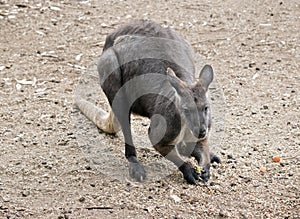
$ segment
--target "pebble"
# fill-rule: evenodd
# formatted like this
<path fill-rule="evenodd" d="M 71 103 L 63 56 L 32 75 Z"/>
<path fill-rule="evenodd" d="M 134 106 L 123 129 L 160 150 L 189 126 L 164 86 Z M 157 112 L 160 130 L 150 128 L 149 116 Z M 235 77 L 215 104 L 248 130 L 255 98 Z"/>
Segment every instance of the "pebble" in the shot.
<path fill-rule="evenodd" d="M 267 172 L 266 168 L 262 167 L 260 167 L 260 172 L 265 173 Z"/>
<path fill-rule="evenodd" d="M 210 184 L 210 186 L 215 186 L 217 184 L 213 181 L 211 181 Z"/>
<path fill-rule="evenodd" d="M 101 25 L 100 23 L 101 27 L 105 28 L 109 26 L 105 23 L 101 23 Z"/>
<path fill-rule="evenodd" d="M 279 156 L 275 156 L 272 158 L 273 162 L 280 162 L 280 160 L 281 160 Z"/>
<path fill-rule="evenodd" d="M 30 192 L 28 191 L 22 191 L 22 196 L 25 197 L 29 196 Z"/>
<path fill-rule="evenodd" d="M 264 104 L 263 109 L 267 110 L 265 109 L 268 109 L 268 107 L 269 106 L 265 105 Z"/>
<path fill-rule="evenodd" d="M 233 156 L 233 155 L 228 154 L 227 157 L 229 159 L 234 159 Z"/>
<path fill-rule="evenodd" d="M 230 217 L 230 214 L 228 212 L 221 210 L 219 212 L 219 216 L 222 217 Z"/>

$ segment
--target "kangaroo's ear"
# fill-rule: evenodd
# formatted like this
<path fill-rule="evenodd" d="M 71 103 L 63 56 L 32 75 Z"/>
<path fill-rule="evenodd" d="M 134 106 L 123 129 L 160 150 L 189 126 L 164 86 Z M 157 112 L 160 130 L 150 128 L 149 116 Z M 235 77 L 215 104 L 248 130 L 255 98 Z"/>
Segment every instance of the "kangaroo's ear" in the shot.
<path fill-rule="evenodd" d="M 172 68 L 168 67 L 166 71 L 167 73 L 168 74 L 173 77 L 176 78 L 178 77 L 176 75 Z"/>
<path fill-rule="evenodd" d="M 176 80 L 177 83 L 178 81 L 178 85 L 182 87 L 187 87 L 187 84 L 178 77 L 177 76 L 173 70 L 172 68 L 168 67 L 166 71 L 167 72 L 167 76 L 168 75 L 175 80 Z"/>
<path fill-rule="evenodd" d="M 163 80 L 161 85 L 159 94 L 162 96 L 163 96 L 169 100 L 170 102 L 174 102 L 175 103 L 177 99 L 178 95 L 179 96 L 177 91 L 170 81 L 170 80 L 166 78 L 167 79 Z"/>
<path fill-rule="evenodd" d="M 214 75 L 212 67 L 209 65 L 205 65 L 202 69 L 199 75 L 199 80 L 198 84 L 199 83 L 207 90 L 210 84 L 213 80 Z"/>

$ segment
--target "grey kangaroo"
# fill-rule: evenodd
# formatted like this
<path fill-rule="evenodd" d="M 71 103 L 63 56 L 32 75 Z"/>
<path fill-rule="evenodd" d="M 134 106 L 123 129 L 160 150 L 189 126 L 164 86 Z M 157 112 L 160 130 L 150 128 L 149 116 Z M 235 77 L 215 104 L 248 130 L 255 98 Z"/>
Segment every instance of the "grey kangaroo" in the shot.
<path fill-rule="evenodd" d="M 107 133 L 114 134 L 122 130 L 125 140 L 125 155 L 129 162 L 129 175 L 138 181 L 146 179 L 146 172 L 137 157 L 137 153 L 132 138 L 130 119 L 132 113 L 147 117 L 151 120 L 148 132 L 150 140 L 154 148 L 163 156 L 174 163 L 182 173 L 185 180 L 191 184 L 196 184 L 198 179 L 207 182 L 210 177 L 210 162 L 220 162 L 220 159 L 209 150 L 208 141 L 209 132 L 211 127 L 211 117 L 209 103 L 207 97 L 208 88 L 213 79 L 213 68 L 209 65 L 205 65 L 199 74 L 199 79 L 195 78 L 195 68 L 192 56 L 192 49 L 188 42 L 173 30 L 169 28 L 165 28 L 151 21 L 142 21 L 134 22 L 121 27 L 107 36 L 98 65 L 101 86 L 110 104 L 110 112 L 105 111 L 84 100 L 76 100 L 76 105 L 98 128 Z M 194 157 L 202 169 L 200 173 L 187 162 L 182 159 L 180 155 Z"/>

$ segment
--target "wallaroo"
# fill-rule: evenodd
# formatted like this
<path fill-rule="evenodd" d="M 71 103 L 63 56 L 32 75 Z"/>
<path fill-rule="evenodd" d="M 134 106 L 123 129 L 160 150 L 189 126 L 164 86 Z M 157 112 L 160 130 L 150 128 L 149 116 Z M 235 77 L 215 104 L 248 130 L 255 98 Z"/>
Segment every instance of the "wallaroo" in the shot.
<path fill-rule="evenodd" d="M 210 162 L 220 162 L 219 158 L 209 150 L 208 139 L 211 123 L 210 107 L 207 95 L 208 88 L 213 79 L 213 68 L 209 65 L 205 65 L 196 80 L 195 73 L 195 67 L 193 57 L 193 51 L 189 43 L 173 30 L 169 28 L 165 28 L 151 21 L 142 20 L 127 24 L 117 29 L 107 36 L 101 56 L 97 66 L 100 78 L 100 83 L 110 105 L 110 111 L 107 112 L 82 99 L 77 99 L 75 103 L 78 107 L 98 128 L 107 133 L 114 134 L 122 130 L 125 141 L 125 155 L 129 162 L 129 175 L 138 181 L 142 181 L 147 177 L 143 165 L 138 161 L 136 149 L 133 143 L 131 129 L 130 117 L 132 113 L 149 118 L 151 122 L 148 131 L 150 140 L 154 148 L 163 156 L 174 163 L 182 173 L 186 181 L 191 184 L 196 184 L 198 180 L 206 182 L 210 177 Z M 180 156 L 194 157 L 202 169 L 200 173 Z"/>

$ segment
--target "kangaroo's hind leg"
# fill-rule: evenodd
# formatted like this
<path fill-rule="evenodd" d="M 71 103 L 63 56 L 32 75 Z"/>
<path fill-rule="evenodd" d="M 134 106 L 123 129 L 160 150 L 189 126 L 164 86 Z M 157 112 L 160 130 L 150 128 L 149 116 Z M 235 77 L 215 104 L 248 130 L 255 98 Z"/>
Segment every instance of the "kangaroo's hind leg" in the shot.
<path fill-rule="evenodd" d="M 130 108 L 125 96 L 124 97 L 121 93 L 120 96 L 116 98 L 112 108 L 116 117 L 117 117 L 119 122 L 124 136 L 125 142 L 125 155 L 127 159 L 129 162 L 129 170 L 130 176 L 138 181 L 143 181 L 146 177 L 146 173 L 143 167 L 137 158 L 137 154 L 136 149 L 133 143 L 131 130 L 130 117 Z"/>
<path fill-rule="evenodd" d="M 96 106 L 90 102 L 83 99 L 79 99 L 81 100 L 75 100 L 75 104 L 85 116 L 93 122 L 98 128 L 106 133 L 111 134 L 116 134 L 121 128 L 119 123 L 112 110 L 109 111 L 109 113 L 102 109 Z"/>

